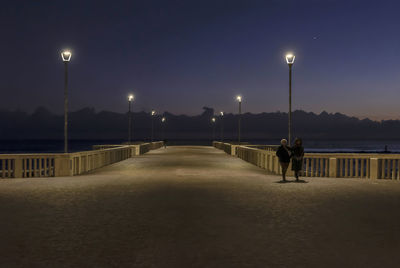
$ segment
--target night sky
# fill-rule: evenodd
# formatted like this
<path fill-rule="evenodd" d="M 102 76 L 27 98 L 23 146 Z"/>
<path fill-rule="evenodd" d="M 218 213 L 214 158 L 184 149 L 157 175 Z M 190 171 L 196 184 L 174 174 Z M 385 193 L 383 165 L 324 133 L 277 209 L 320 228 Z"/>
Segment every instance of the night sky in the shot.
<path fill-rule="evenodd" d="M 43 105 L 54 112 L 61 114 L 63 110 L 63 82 L 64 68 L 60 55 L 61 49 L 68 48 L 73 53 L 70 65 L 70 109 L 75 110 L 87 107 L 122 112 L 127 110 L 126 95 L 132 91 L 136 96 L 134 111 L 155 109 L 180 114 L 200 114 L 204 105 L 229 112 L 236 111 L 235 94 L 243 94 L 243 112 L 262 112 L 287 111 L 288 93 L 288 67 L 283 56 L 290 50 L 297 56 L 293 69 L 293 108 L 319 113 L 323 110 L 373 118 L 400 118 L 400 67 L 399 60 L 400 38 L 400 3 L 396 1 L 275 0 L 253 1 L 208 1 L 159 1 L 134 1 L 3 1 L 0 10 L 1 53 L 0 109 L 19 109 L 30 112 Z"/>

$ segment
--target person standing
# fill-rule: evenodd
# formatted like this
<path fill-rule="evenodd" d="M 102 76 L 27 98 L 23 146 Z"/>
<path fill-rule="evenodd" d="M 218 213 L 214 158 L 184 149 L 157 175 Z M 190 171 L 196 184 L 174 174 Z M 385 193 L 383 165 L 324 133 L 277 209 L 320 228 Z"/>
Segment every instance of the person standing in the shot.
<path fill-rule="evenodd" d="M 281 143 L 276 153 L 277 157 L 278 155 L 280 166 L 281 164 L 282 172 L 282 181 L 285 182 L 286 182 L 286 174 L 288 167 L 290 163 L 291 154 L 291 150 L 290 147 L 287 146 L 287 140 L 282 138 Z"/>
<path fill-rule="evenodd" d="M 295 174 L 296 182 L 299 182 L 299 175 L 301 172 L 303 168 L 304 151 L 304 147 L 302 145 L 302 141 L 300 138 L 296 138 L 295 141 L 295 143 L 292 149 L 293 156 L 292 159 L 292 170 L 293 170 Z"/>

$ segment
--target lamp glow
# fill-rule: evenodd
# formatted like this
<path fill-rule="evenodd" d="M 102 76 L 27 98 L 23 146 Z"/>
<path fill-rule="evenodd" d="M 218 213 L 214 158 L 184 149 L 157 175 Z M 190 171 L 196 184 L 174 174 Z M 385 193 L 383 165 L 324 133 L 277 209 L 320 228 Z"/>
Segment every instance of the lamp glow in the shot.
<path fill-rule="evenodd" d="M 287 54 L 286 57 L 286 61 L 288 65 L 292 65 L 293 64 L 295 60 L 295 56 L 292 54 Z"/>
<path fill-rule="evenodd" d="M 237 101 L 240 102 L 242 101 L 242 96 L 238 95 L 236 98 Z"/>
<path fill-rule="evenodd" d="M 221 116 L 224 116 L 224 112 L 222 110 L 220 113 Z"/>
<path fill-rule="evenodd" d="M 128 97 L 128 101 L 130 101 L 130 102 L 134 100 L 134 95 L 132 94 L 131 93 Z"/>
<path fill-rule="evenodd" d="M 61 56 L 63 61 L 65 62 L 69 62 L 71 58 L 72 54 L 70 51 L 66 50 L 66 51 L 61 52 Z"/>
<path fill-rule="evenodd" d="M 214 117 L 211 119 L 212 123 L 215 123 L 216 122 L 216 118 Z"/>
<path fill-rule="evenodd" d="M 151 114 L 153 117 L 156 113 L 156 111 L 154 110 L 153 111 L 152 109 Z"/>
<path fill-rule="evenodd" d="M 166 118 L 164 117 L 162 117 L 161 122 L 165 123 L 164 122 L 166 121 Z"/>

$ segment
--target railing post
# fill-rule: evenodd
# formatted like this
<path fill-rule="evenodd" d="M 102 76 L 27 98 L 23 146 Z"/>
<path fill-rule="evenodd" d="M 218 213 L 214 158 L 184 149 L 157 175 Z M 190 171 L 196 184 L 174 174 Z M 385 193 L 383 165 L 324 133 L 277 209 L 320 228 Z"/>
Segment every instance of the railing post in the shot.
<path fill-rule="evenodd" d="M 271 171 L 272 164 L 271 161 L 272 157 L 269 153 L 269 151 L 266 155 L 266 160 L 265 158 L 266 164 L 266 170 Z"/>
<path fill-rule="evenodd" d="M 82 162 L 83 162 L 82 160 L 82 156 L 83 155 L 79 154 L 78 159 L 79 164 L 78 165 L 78 174 L 82 174 L 83 165 Z"/>
<path fill-rule="evenodd" d="M 329 158 L 329 177 L 338 177 L 337 170 L 337 158 Z"/>
<path fill-rule="evenodd" d="M 379 159 L 377 158 L 370 158 L 370 179 L 379 179 L 379 173 L 380 169 L 379 164 Z"/>
<path fill-rule="evenodd" d="M 275 173 L 278 174 L 280 174 L 280 169 L 279 158 L 274 156 L 273 155 L 273 160 L 274 166 L 273 168 Z"/>
<path fill-rule="evenodd" d="M 232 156 L 236 156 L 236 148 L 239 146 L 237 145 L 231 145 L 231 154 Z"/>
<path fill-rule="evenodd" d="M 13 177 L 16 178 L 22 178 L 22 163 L 23 159 L 19 157 L 16 157 L 14 160 L 14 172 Z"/>
<path fill-rule="evenodd" d="M 68 153 L 67 155 L 59 156 L 55 156 L 54 161 L 54 175 L 55 177 L 64 176 L 73 176 L 73 171 L 70 167 L 70 158 Z"/>

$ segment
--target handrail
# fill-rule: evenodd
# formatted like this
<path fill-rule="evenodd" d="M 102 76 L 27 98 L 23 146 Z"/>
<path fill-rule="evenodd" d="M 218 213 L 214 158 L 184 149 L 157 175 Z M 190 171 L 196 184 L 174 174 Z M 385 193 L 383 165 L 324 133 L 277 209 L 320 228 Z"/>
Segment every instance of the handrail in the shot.
<path fill-rule="evenodd" d="M 19 178 L 42 177 L 72 176 L 86 173 L 101 167 L 115 163 L 137 155 L 143 154 L 151 150 L 159 148 L 163 146 L 163 142 L 146 143 L 131 145 L 103 145 L 93 146 L 93 148 L 100 148 L 95 150 L 70 153 L 62 153 L 12 154 L 0 154 L 0 178 Z"/>
<path fill-rule="evenodd" d="M 303 165 L 303 176 L 316 177 L 332 177 L 355 178 L 385 179 L 400 180 L 400 154 L 374 154 L 368 153 L 364 154 L 350 153 L 305 153 Z M 245 145 L 241 146 L 224 143 L 224 151 L 230 151 L 230 154 L 265 169 L 270 172 L 276 174 L 281 174 L 279 162 L 274 150 L 277 146 L 266 145 L 263 149 L 259 149 L 257 145 Z M 213 142 L 213 146 L 217 148 L 222 148 L 221 142 Z M 292 175 L 291 167 L 289 166 L 288 175 Z"/>

